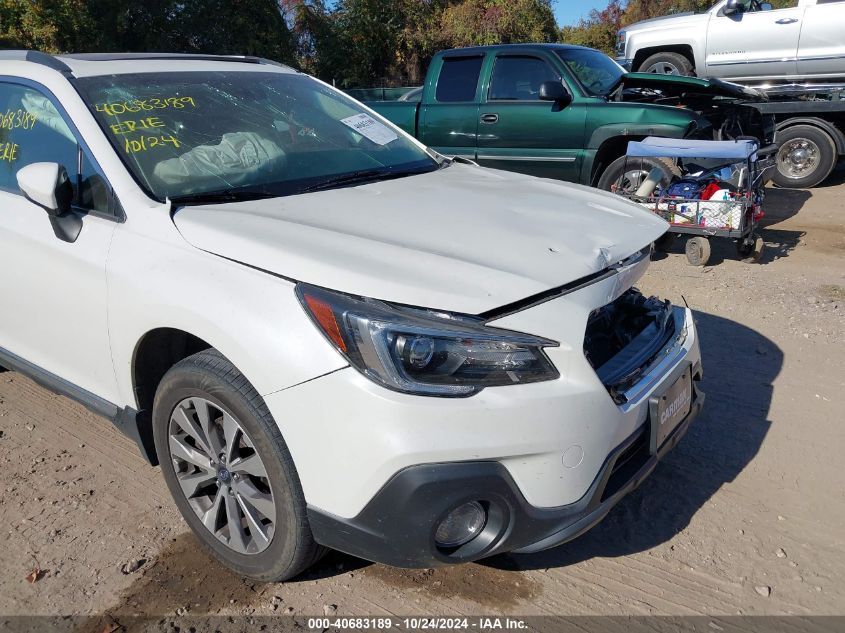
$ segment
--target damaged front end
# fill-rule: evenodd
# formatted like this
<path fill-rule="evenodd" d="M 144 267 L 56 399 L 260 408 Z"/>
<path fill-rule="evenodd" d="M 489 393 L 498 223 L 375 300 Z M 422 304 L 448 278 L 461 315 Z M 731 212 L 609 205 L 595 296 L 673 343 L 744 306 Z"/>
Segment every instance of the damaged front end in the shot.
<path fill-rule="evenodd" d="M 684 309 L 653 297 L 646 298 L 637 289 L 632 288 L 610 303 L 593 311 L 589 317 L 584 342 L 584 354 L 615 402 L 620 405 L 628 402 L 630 390 L 663 358 L 684 343 L 686 335 Z"/>
<path fill-rule="evenodd" d="M 746 138 L 756 138 L 762 147 L 774 142 L 776 122 L 773 115 L 763 114 L 757 106 L 767 100 L 766 95 L 752 88 L 719 80 L 637 73 L 629 73 L 623 77 L 616 95 L 616 100 L 633 103 L 647 103 L 691 110 L 702 117 L 701 124 L 691 126 L 688 137 L 704 140 L 732 140 Z"/>

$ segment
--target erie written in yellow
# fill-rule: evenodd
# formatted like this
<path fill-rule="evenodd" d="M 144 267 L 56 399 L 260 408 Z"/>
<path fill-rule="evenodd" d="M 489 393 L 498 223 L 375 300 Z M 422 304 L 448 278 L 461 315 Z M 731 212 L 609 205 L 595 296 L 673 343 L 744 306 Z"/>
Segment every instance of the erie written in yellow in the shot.
<path fill-rule="evenodd" d="M 117 135 L 122 135 L 134 132 L 140 130 L 165 127 L 165 123 L 157 116 L 151 116 L 138 120 L 129 120 L 110 125 L 111 132 Z"/>
<path fill-rule="evenodd" d="M 17 143 L 9 142 L 4 143 L 0 143 L 0 162 L 13 162 L 17 160 L 19 147 Z"/>

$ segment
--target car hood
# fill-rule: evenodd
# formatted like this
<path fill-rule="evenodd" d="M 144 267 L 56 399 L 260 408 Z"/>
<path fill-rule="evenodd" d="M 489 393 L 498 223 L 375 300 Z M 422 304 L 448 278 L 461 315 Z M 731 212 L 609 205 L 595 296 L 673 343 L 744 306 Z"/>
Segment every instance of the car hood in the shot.
<path fill-rule="evenodd" d="M 752 88 L 717 79 L 703 79 L 695 77 L 667 75 L 650 73 L 627 73 L 620 79 L 623 89 L 645 88 L 660 91 L 665 94 L 679 96 L 685 94 L 696 94 L 717 97 L 723 97 L 746 100 L 765 100 L 764 94 Z"/>
<path fill-rule="evenodd" d="M 381 300 L 472 314 L 478 314 L 548 290 L 599 271 L 635 253 L 664 233 L 668 225 L 655 215 L 615 195 L 576 185 L 455 163 L 449 167 L 426 174 L 327 191 L 255 201 L 184 207 L 177 209 L 172 219 L 183 237 L 196 248 L 292 279 Z"/>
<path fill-rule="evenodd" d="M 709 17 L 707 13 L 685 12 L 670 15 L 654 17 L 637 22 L 624 27 L 620 30 L 630 33 L 636 31 L 642 31 L 651 29 L 668 28 L 677 28 L 691 23 L 702 22 L 706 22 Z"/>

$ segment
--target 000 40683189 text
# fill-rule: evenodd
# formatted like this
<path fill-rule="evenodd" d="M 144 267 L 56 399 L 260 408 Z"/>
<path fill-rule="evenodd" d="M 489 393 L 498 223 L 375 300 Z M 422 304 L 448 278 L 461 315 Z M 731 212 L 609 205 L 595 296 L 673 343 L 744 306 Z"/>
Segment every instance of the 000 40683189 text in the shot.
<path fill-rule="evenodd" d="M 143 111 L 149 111 L 157 109 L 165 109 L 169 108 L 182 109 L 189 105 L 195 109 L 196 105 L 193 97 L 168 97 L 163 99 L 159 98 L 141 99 L 129 100 L 120 102 L 100 103 L 95 105 L 95 111 L 104 113 L 108 116 L 117 116 L 128 113 L 137 113 Z"/>

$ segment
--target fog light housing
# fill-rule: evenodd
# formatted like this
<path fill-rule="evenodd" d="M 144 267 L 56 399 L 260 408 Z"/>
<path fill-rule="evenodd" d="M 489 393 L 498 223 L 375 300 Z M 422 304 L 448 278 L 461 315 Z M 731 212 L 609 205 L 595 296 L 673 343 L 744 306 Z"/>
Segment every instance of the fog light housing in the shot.
<path fill-rule="evenodd" d="M 435 535 L 435 541 L 438 547 L 446 549 L 459 547 L 468 543 L 478 536 L 484 529 L 487 522 L 487 511 L 478 501 L 472 501 L 461 505 L 451 511 L 438 525 Z"/>

